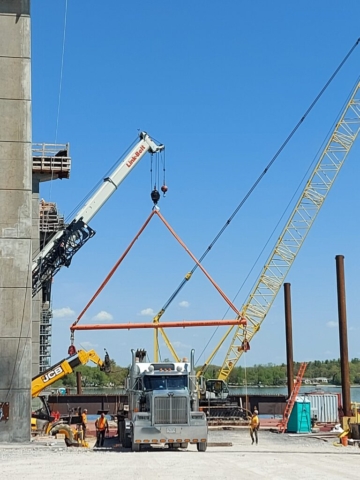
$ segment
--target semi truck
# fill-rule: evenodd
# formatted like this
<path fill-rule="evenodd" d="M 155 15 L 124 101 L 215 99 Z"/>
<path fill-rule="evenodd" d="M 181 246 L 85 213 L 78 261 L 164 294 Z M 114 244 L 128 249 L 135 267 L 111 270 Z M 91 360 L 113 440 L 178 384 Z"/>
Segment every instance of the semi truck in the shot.
<path fill-rule="evenodd" d="M 194 364 L 194 350 L 191 351 L 190 363 L 185 357 L 182 362 L 165 361 L 161 362 L 146 362 L 146 350 L 132 350 L 132 362 L 126 382 L 126 388 L 128 396 L 128 405 L 121 405 L 118 414 L 118 424 L 119 440 L 123 447 L 138 452 L 146 445 L 167 445 L 169 449 L 180 448 L 187 448 L 189 444 L 196 444 L 198 451 L 205 452 L 207 447 L 208 429 L 206 415 L 199 408 L 199 395 L 202 383 L 202 378 L 197 379 Z"/>

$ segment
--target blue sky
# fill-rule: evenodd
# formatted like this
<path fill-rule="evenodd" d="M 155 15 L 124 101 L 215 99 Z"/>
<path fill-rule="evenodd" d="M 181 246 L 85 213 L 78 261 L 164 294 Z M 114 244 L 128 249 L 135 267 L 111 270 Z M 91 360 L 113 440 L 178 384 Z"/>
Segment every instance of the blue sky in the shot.
<path fill-rule="evenodd" d="M 358 21 L 360 10 L 359 1 L 288 2 L 284 0 L 171 2 L 167 1 L 105 2 L 68 0 L 63 65 L 61 71 L 66 0 L 54 2 L 39 0 L 32 2 L 32 101 L 34 142 L 70 142 L 72 161 L 71 179 L 41 185 L 41 198 L 58 203 L 58 209 L 67 216 L 134 140 L 140 128 L 166 145 L 168 195 L 159 202 L 162 214 L 198 258 L 202 254 L 359 36 Z M 294 352 L 295 360 L 331 359 L 339 356 L 337 317 L 335 255 L 345 255 L 345 260 L 350 357 L 360 357 L 358 276 L 360 228 L 357 221 L 360 204 L 358 190 L 360 144 L 357 140 L 286 280 L 292 285 Z M 327 135 L 359 75 L 360 45 L 261 183 L 203 263 L 206 269 L 230 298 L 234 298 L 302 178 Z M 78 252 L 70 268 L 61 270 L 53 283 L 53 362 L 65 356 L 69 343 L 69 328 L 150 213 L 150 155 L 146 156 L 91 222 L 97 235 Z M 151 312 L 158 312 L 194 264 L 156 217 L 81 322 L 151 322 Z M 199 270 L 171 305 L 162 320 L 222 319 L 228 307 Z M 283 295 L 281 291 L 246 357 L 246 364 L 285 362 Z M 107 348 L 111 356 L 123 366 L 130 362 L 130 348 L 142 347 L 153 353 L 151 330 L 76 332 L 76 346 Z M 187 355 L 192 347 L 199 357 L 213 332 L 210 327 L 167 331 L 180 356 Z M 274 236 L 235 301 L 238 308 L 244 303 L 276 240 Z M 206 360 L 227 327 L 219 328 L 199 362 Z M 222 364 L 229 343 L 216 356 L 215 363 Z M 168 351 L 162 346 L 161 357 L 169 357 Z"/>

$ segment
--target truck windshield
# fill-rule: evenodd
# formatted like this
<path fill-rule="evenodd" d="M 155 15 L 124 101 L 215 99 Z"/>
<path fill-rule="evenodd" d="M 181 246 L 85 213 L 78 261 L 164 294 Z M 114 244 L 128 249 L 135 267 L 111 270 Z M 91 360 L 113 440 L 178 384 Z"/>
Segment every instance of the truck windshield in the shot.
<path fill-rule="evenodd" d="M 180 390 L 187 389 L 188 385 L 187 384 L 187 375 L 171 376 L 162 375 L 160 376 L 155 376 L 151 375 L 151 376 L 146 375 L 144 378 L 144 386 L 146 390 L 157 390 L 161 389 L 168 390 Z"/>

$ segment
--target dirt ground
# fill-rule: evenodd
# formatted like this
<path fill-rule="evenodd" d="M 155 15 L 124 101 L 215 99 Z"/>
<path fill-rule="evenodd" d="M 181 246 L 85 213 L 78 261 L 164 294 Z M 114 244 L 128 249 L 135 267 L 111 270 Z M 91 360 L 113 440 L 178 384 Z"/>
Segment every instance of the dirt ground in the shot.
<path fill-rule="evenodd" d="M 209 442 L 231 442 L 233 446 L 209 447 L 205 453 L 198 453 L 195 446 L 189 446 L 188 450 L 174 450 L 155 448 L 136 453 L 121 449 L 117 444 L 116 438 L 106 440 L 106 449 L 65 448 L 63 440 L 59 440 L 41 438 L 27 445 L 0 445 L 0 480 L 14 480 L 21 479 L 38 480 L 43 478 L 48 480 L 74 478 L 92 480 L 133 479 L 141 480 L 164 479 L 168 480 L 177 479 L 240 479 L 309 480 L 338 480 L 344 476 L 349 480 L 360 478 L 360 448 L 351 446 L 345 447 L 332 445 L 337 439 L 320 440 L 311 438 L 275 434 L 268 431 L 259 431 L 259 445 L 251 445 L 248 429 L 211 431 L 209 435 Z"/>

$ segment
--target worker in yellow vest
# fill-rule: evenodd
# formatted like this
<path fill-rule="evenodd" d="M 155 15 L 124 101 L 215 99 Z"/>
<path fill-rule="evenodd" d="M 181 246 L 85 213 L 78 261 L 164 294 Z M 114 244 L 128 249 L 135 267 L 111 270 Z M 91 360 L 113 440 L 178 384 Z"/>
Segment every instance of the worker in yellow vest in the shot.
<path fill-rule="evenodd" d="M 254 409 L 254 411 L 250 419 L 250 434 L 252 442 L 253 445 L 255 440 L 257 445 L 258 443 L 258 432 L 260 425 L 258 414 L 258 410 L 256 409 Z"/>
<path fill-rule="evenodd" d="M 104 445 L 105 432 L 109 433 L 109 425 L 104 412 L 102 412 L 100 417 L 96 420 L 95 425 L 96 429 L 97 441 L 95 446 L 98 447 L 103 447 Z"/>
<path fill-rule="evenodd" d="M 84 441 L 86 437 L 87 423 L 87 409 L 84 409 L 81 415 L 81 423 L 83 434 L 83 439 Z"/>

